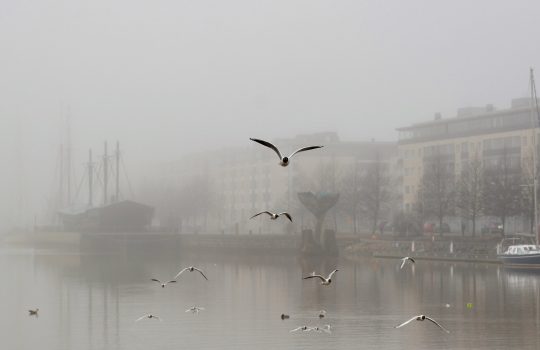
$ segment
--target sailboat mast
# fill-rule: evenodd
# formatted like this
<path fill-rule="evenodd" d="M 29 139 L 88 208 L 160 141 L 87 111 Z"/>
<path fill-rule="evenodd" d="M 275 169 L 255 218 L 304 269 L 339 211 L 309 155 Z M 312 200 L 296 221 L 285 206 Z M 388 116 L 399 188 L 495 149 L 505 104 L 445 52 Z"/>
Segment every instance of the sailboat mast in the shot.
<path fill-rule="evenodd" d="M 89 149 L 89 153 L 88 172 L 88 182 L 89 188 L 88 201 L 89 207 L 93 207 L 93 172 L 92 151 L 93 150 Z"/>
<path fill-rule="evenodd" d="M 108 158 L 107 147 L 107 143 L 105 140 L 104 146 L 103 167 L 104 184 L 103 191 L 104 191 L 103 196 L 104 205 L 106 205 L 108 202 L 107 198 L 108 194 Z"/>
<path fill-rule="evenodd" d="M 66 121 L 67 125 L 66 156 L 66 164 L 67 186 L 67 204 L 68 206 L 72 204 L 71 201 L 72 200 L 71 191 L 72 184 L 71 183 L 71 158 L 72 154 L 71 141 L 71 131 L 69 111 L 68 109 L 68 115 Z"/>
<path fill-rule="evenodd" d="M 116 190 L 115 201 L 117 202 L 119 201 L 120 189 L 120 154 L 119 141 L 117 141 L 116 146 Z"/>
<path fill-rule="evenodd" d="M 534 218 L 536 245 L 539 243 L 538 220 L 537 188 L 538 183 L 537 178 L 537 141 L 536 143 L 537 135 L 537 127 L 539 118 L 538 109 L 538 104 L 536 96 L 536 90 L 534 78 L 533 68 L 530 68 L 531 99 L 530 105 L 532 129 L 533 135 L 532 134 L 533 152 L 533 186 L 534 214 Z M 533 108 L 534 104 L 536 107 L 536 118 L 534 118 L 533 113 Z"/>

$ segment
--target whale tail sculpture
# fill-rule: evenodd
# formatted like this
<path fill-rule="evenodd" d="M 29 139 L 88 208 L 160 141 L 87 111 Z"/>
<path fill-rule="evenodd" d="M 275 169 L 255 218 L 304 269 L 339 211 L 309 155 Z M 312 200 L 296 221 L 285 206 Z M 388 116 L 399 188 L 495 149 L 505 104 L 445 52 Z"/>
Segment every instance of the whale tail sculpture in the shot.
<path fill-rule="evenodd" d="M 335 232 L 330 230 L 322 231 L 325 215 L 339 200 L 339 193 L 331 193 L 321 192 L 317 194 L 310 192 L 301 192 L 297 194 L 300 201 L 316 218 L 315 234 L 314 241 L 319 245 L 318 249 L 313 246 L 312 242 L 308 245 L 313 248 L 306 249 L 305 253 L 317 254 L 321 251 L 327 254 L 337 254 L 337 249 L 335 239 Z"/>

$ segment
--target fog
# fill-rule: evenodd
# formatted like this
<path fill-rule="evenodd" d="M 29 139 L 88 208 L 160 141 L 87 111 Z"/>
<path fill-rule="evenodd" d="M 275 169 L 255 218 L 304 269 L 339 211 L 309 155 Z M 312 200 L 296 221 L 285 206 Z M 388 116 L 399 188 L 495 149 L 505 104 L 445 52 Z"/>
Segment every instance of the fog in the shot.
<path fill-rule="evenodd" d="M 75 181 L 83 171 L 89 147 L 101 155 L 104 141 L 120 141 L 126 166 L 134 186 L 150 173 L 146 171 L 195 151 L 248 145 L 250 136 L 271 139 L 325 131 L 336 131 L 342 139 L 396 141 L 395 127 L 432 119 L 433 113 L 441 111 L 443 118 L 454 116 L 458 107 L 492 104 L 506 108 L 511 98 L 528 95 L 528 68 L 540 66 L 540 46 L 535 43 L 540 34 L 538 23 L 539 1 L 385 1 L 179 1 L 94 1 L 88 2 L 3 0 L 0 4 L 0 154 L 3 164 L 0 176 L 0 228 L 27 224 L 42 214 L 47 197 L 51 196 L 59 144 L 66 143 L 66 126 L 69 119 Z"/>

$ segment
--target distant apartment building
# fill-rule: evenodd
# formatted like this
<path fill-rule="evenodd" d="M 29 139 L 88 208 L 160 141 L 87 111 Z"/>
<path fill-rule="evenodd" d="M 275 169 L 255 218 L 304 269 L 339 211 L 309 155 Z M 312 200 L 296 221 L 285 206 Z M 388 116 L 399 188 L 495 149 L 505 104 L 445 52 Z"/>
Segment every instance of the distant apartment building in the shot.
<path fill-rule="evenodd" d="M 269 140 L 279 148 L 282 153 L 289 154 L 301 147 L 312 145 L 323 145 L 324 148 L 303 152 L 295 155 L 287 167 L 280 166 L 278 157 L 271 149 L 247 140 L 245 147 L 230 148 L 185 156 L 180 161 L 166 164 L 164 173 L 168 175 L 160 181 L 164 186 L 181 187 L 193 178 L 206 179 L 213 196 L 211 212 L 211 217 L 206 220 L 207 231 L 229 233 L 260 233 L 292 231 L 297 232 L 311 220 L 310 214 L 302 208 L 297 197 L 297 192 L 308 191 L 340 192 L 340 178 L 346 171 L 355 171 L 361 173 L 367 164 L 380 161 L 391 167 L 397 153 L 395 142 L 357 141 L 341 141 L 336 133 L 325 132 L 316 134 L 298 135 L 294 138 Z M 294 214 L 292 226 L 287 221 L 271 222 L 266 215 L 250 220 L 251 215 L 264 210 L 277 211 L 288 211 Z"/>
<path fill-rule="evenodd" d="M 529 162 L 532 154 L 532 136 L 531 121 L 532 117 L 529 98 L 512 99 L 511 108 L 496 110 L 492 105 L 459 109 L 456 117 L 443 119 L 440 114 L 436 114 L 434 120 L 399 128 L 398 153 L 398 169 L 401 179 L 402 202 L 403 210 L 410 211 L 418 200 L 418 195 L 425 166 L 434 155 L 443 157 L 448 167 L 458 176 L 469 161 L 476 158 L 487 168 L 497 165 L 503 156 L 507 158 L 512 168 L 518 169 Z"/>

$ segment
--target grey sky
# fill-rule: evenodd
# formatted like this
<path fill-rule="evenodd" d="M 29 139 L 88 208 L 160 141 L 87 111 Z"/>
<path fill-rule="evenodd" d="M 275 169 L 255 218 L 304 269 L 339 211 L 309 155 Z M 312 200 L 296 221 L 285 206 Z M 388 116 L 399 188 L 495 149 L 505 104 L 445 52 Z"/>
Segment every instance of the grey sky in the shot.
<path fill-rule="evenodd" d="M 318 1 L 181 1 L 98 0 L 90 1 L 38 0 L 30 1 L 0 0 L 0 137 L 6 142 L 0 154 L 5 164 L 13 164 L 19 124 L 29 193 L 39 191 L 51 176 L 56 149 L 60 141 L 62 115 L 71 114 L 76 163 L 84 162 L 88 146 L 101 150 L 103 139 L 121 141 L 132 162 L 141 162 L 173 159 L 186 151 L 247 143 L 249 137 L 272 138 L 327 130 L 336 131 L 345 139 L 396 140 L 395 127 L 432 118 L 433 112 L 442 112 L 444 118 L 453 116 L 458 107 L 491 103 L 500 108 L 508 106 L 512 97 L 527 96 L 528 66 L 540 66 L 540 27 L 537 22 L 540 6 L 538 1 Z M 0 176 L 5 189 L 11 188 L 16 174 L 7 167 Z"/>

